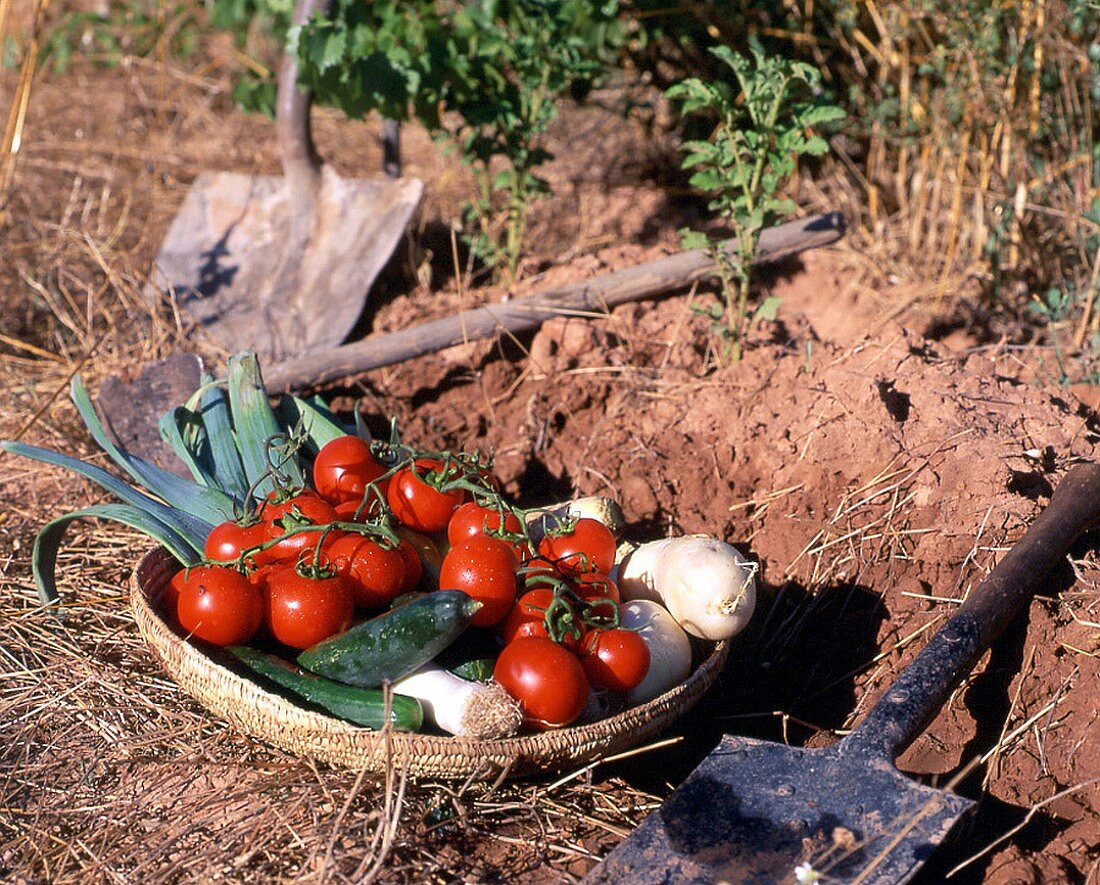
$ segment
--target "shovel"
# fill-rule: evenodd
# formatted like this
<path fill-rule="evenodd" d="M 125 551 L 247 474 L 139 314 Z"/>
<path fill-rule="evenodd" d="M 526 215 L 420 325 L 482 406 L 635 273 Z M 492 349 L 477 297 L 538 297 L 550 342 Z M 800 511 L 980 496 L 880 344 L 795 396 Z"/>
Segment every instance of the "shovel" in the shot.
<path fill-rule="evenodd" d="M 172 296 L 185 314 L 229 351 L 254 350 L 266 361 L 281 360 L 339 344 L 356 324 L 372 284 L 389 259 L 420 201 L 423 185 L 418 179 L 343 179 L 320 161 L 312 141 L 309 113 L 313 96 L 297 86 L 298 64 L 290 51 L 284 53 L 277 82 L 276 129 L 284 176 L 268 176 L 210 171 L 197 176 L 162 244 L 146 294 L 153 301 Z M 294 24 L 303 24 L 328 5 L 329 0 L 297 0 Z"/>
<path fill-rule="evenodd" d="M 895 885 L 908 881 L 974 802 L 956 794 L 919 784 L 898 772 L 893 761 L 928 725 L 951 694 L 1026 603 L 1081 534 L 1100 523 L 1100 465 L 1088 463 L 1070 469 L 1035 523 L 888 689 L 853 732 L 828 749 L 805 749 L 727 735 L 672 796 L 583 880 L 587 883 L 770 883 L 821 880 Z"/>

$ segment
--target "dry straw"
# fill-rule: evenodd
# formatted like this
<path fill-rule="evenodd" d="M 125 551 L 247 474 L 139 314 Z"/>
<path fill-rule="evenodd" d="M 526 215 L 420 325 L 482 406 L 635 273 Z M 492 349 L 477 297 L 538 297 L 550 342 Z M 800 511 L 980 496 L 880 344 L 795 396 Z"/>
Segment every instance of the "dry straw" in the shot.
<path fill-rule="evenodd" d="M 188 642 L 170 628 L 158 612 L 167 584 L 179 565 L 160 548 L 144 556 L 131 577 L 131 603 L 139 629 L 169 673 L 186 693 L 245 733 L 286 750 L 329 763 L 381 773 L 391 764 L 415 777 L 436 777 L 486 780 L 575 767 L 639 744 L 679 717 L 700 699 L 720 673 L 728 652 L 728 643 L 718 643 L 686 682 L 650 702 L 595 723 L 526 736 L 497 740 L 476 740 L 421 734 L 394 733 L 387 735 L 304 709 L 231 670 L 201 648 Z"/>

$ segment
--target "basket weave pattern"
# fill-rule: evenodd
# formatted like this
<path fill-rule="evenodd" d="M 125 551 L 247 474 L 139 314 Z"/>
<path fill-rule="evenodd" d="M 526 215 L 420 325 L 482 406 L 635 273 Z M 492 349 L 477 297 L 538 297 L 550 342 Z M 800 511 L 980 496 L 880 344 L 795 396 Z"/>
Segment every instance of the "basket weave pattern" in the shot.
<path fill-rule="evenodd" d="M 576 767 L 628 748 L 648 739 L 695 704 L 716 679 L 727 656 L 728 643 L 718 643 L 687 681 L 654 700 L 595 723 L 500 740 L 477 740 L 422 734 L 374 731 L 302 708 L 228 669 L 199 647 L 184 640 L 164 621 L 162 599 L 169 580 L 179 566 L 165 550 L 157 549 L 144 556 L 131 576 L 131 603 L 139 629 L 168 672 L 185 692 L 245 733 L 292 752 L 333 764 L 383 772 L 389 763 L 415 777 L 495 779 L 502 772 L 509 776 Z"/>

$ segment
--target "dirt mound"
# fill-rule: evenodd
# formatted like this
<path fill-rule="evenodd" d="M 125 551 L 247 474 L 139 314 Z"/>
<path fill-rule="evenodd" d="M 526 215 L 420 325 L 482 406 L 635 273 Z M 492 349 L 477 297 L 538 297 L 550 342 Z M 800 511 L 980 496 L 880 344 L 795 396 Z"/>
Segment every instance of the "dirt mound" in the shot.
<path fill-rule="evenodd" d="M 961 358 L 897 326 L 852 348 L 820 341 L 802 316 L 788 317 L 740 363 L 704 376 L 706 332 L 681 298 L 659 304 L 621 308 L 605 324 L 570 318 L 547 325 L 531 339 L 529 360 L 499 359 L 483 345 L 377 376 L 377 395 L 410 405 L 402 416 L 410 436 L 494 448 L 508 490 L 524 498 L 578 493 L 619 495 L 636 537 L 702 531 L 727 538 L 759 560 L 767 601 L 738 657 L 752 677 L 732 676 L 690 726 L 711 736 L 722 729 L 819 742 L 851 726 L 1039 512 L 1067 464 L 1093 455 L 1098 429 L 1093 413 L 1060 391 L 1021 384 L 982 352 Z M 981 815 L 950 859 L 960 861 L 1015 823 L 1034 805 L 1069 790 L 1030 819 L 1027 839 L 997 856 L 989 870 L 1013 860 L 1011 879 L 1017 882 L 1025 853 L 1042 877 L 1061 877 L 1069 864 L 1083 876 L 1095 861 L 1088 848 L 1100 834 L 1100 788 L 1100 750 L 1095 741 L 1096 626 L 1098 572 L 1083 565 L 1077 584 L 1067 568 L 1031 607 L 1027 623 L 1012 629 L 900 762 L 903 769 L 944 784 L 975 754 L 990 754 L 993 762 L 983 782 L 967 781 L 962 787 L 983 800 Z"/>

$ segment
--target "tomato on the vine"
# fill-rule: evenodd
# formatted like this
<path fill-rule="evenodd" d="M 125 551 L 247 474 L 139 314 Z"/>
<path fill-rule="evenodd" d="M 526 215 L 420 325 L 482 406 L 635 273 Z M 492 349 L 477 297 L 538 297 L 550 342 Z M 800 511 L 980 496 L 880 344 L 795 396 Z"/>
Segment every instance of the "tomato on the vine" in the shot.
<path fill-rule="evenodd" d="M 204 544 L 204 555 L 206 559 L 221 562 L 236 562 L 244 550 L 262 545 L 267 540 L 266 527 L 263 522 L 257 522 L 250 525 L 243 525 L 231 519 L 215 526 L 208 535 Z M 268 557 L 267 550 L 250 556 L 256 566 L 260 564 Z"/>
<path fill-rule="evenodd" d="M 349 502 L 360 503 L 368 485 L 373 482 L 378 483 L 379 490 L 384 494 L 387 481 L 377 482 L 386 472 L 386 468 L 375 458 L 367 441 L 357 436 L 347 435 L 332 439 L 322 447 L 314 460 L 312 471 L 314 486 L 319 494 L 333 505 Z"/>
<path fill-rule="evenodd" d="M 324 549 L 338 573 L 350 579 L 356 605 L 363 608 L 381 608 L 386 606 L 402 592 L 405 582 L 405 558 L 398 547 L 386 547 L 369 537 L 353 532 L 342 535 Z"/>
<path fill-rule="evenodd" d="M 400 593 L 411 592 L 417 588 L 423 573 L 423 565 L 415 546 L 405 538 L 401 538 L 398 550 L 404 560 L 404 577 Z"/>
<path fill-rule="evenodd" d="M 509 643 L 518 638 L 535 636 L 551 638 L 546 622 L 546 614 L 554 602 L 555 596 L 553 589 L 546 587 L 540 587 L 524 592 L 509 612 L 499 629 L 504 642 Z M 576 624 L 572 630 L 568 628 L 574 624 L 572 612 L 567 612 L 568 623 L 562 623 L 563 629 L 560 644 L 571 649 L 577 646 L 582 635 L 586 631 L 583 625 Z"/>
<path fill-rule="evenodd" d="M 273 571 L 285 567 L 285 563 L 276 561 L 266 563 L 254 569 L 247 572 L 246 576 L 250 584 L 262 592 L 266 592 L 267 580 L 269 576 Z"/>
<path fill-rule="evenodd" d="M 432 533 L 445 529 L 453 513 L 465 500 L 465 492 L 459 488 L 444 492 L 420 478 L 420 476 L 442 476 L 446 468 L 442 462 L 434 459 L 417 459 L 412 466 L 401 468 L 391 477 L 387 493 L 387 499 L 394 516 L 401 524 L 416 531 Z"/>
<path fill-rule="evenodd" d="M 500 633 L 506 644 L 520 637 L 540 636 L 545 638 L 549 636 L 545 623 L 545 613 L 555 597 L 551 588 L 536 588 L 523 593 L 513 606 L 500 626 Z"/>
<path fill-rule="evenodd" d="M 606 574 L 610 572 L 615 562 L 616 544 L 614 536 L 608 528 L 597 520 L 585 517 L 579 519 L 565 532 L 548 534 L 541 541 L 538 548 L 539 554 L 553 562 L 561 573 L 596 572 Z"/>
<path fill-rule="evenodd" d="M 304 491 L 280 501 L 270 498 L 264 503 L 261 514 L 267 526 L 268 541 L 280 539 L 267 550 L 271 558 L 284 560 L 295 559 L 306 549 L 317 544 L 320 534 L 315 530 L 298 531 L 304 527 L 316 525 L 325 525 L 338 520 L 338 515 L 332 505 L 312 491 Z"/>
<path fill-rule="evenodd" d="M 372 498 L 361 508 L 361 500 L 347 501 L 334 505 L 338 520 L 346 522 L 366 522 L 380 514 L 382 510 L 381 502 L 376 498 Z"/>
<path fill-rule="evenodd" d="M 218 646 L 243 644 L 253 637 L 262 623 L 264 610 L 262 594 L 244 575 L 233 569 L 221 566 L 200 566 L 178 572 L 171 580 L 170 584 L 177 595 L 176 611 L 180 626 L 191 635 Z"/>
<path fill-rule="evenodd" d="M 578 718 L 586 706 L 589 687 L 580 662 L 574 654 L 548 638 L 538 637 L 527 637 L 514 640 L 501 651 L 494 668 L 493 679 L 521 704 L 527 723 L 539 728 L 556 728 L 568 725 Z"/>
<path fill-rule="evenodd" d="M 453 513 L 447 526 L 448 539 L 452 546 L 467 538 L 486 533 L 496 537 L 502 532 L 514 535 L 522 535 L 523 529 L 521 522 L 516 514 L 506 509 L 502 512 L 496 507 L 482 505 L 475 501 L 470 501 L 463 504 Z"/>
<path fill-rule="evenodd" d="M 618 585 L 608 574 L 596 572 L 586 572 L 573 577 L 573 588 L 582 599 L 589 600 L 609 599 L 617 604 L 621 602 L 621 595 Z"/>
<path fill-rule="evenodd" d="M 648 672 L 650 664 L 649 647 L 639 634 L 631 630 L 617 628 L 592 630 L 585 637 L 581 645 L 580 661 L 587 679 L 593 687 L 618 692 L 626 692 L 641 684 Z"/>
<path fill-rule="evenodd" d="M 515 602 L 517 590 L 516 568 L 520 565 L 511 544 L 487 535 L 476 535 L 457 544 L 444 556 L 440 570 L 439 583 L 440 589 L 456 589 L 464 592 L 483 606 L 471 618 L 472 625 L 485 627 L 497 625 L 505 618 Z"/>
<path fill-rule="evenodd" d="M 327 577 L 314 577 L 303 574 L 291 563 L 269 573 L 266 584 L 264 622 L 272 636 L 285 645 L 301 650 L 348 629 L 352 621 L 354 610 L 353 591 L 347 580 L 338 574 Z"/>
<path fill-rule="evenodd" d="M 307 489 L 282 497 L 273 492 L 262 504 L 260 514 L 262 519 L 269 524 L 296 521 L 304 523 L 323 524 L 333 521 L 334 507 L 314 491 Z"/>

